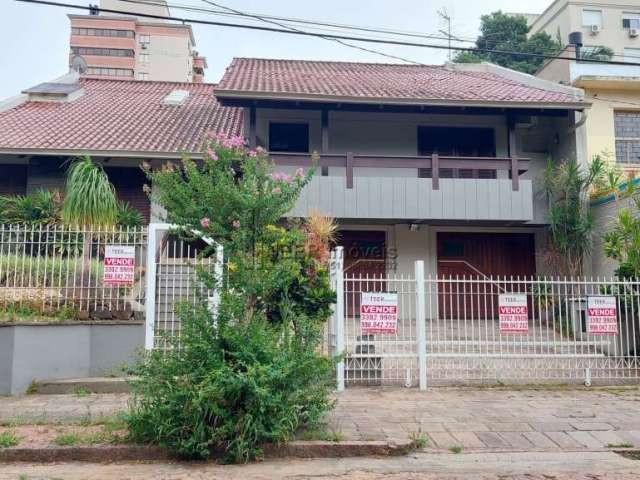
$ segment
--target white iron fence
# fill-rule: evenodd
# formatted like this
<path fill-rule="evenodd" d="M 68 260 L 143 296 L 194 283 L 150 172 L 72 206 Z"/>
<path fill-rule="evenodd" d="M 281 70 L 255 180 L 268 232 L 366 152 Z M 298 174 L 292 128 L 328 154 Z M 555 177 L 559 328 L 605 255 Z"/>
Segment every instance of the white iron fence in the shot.
<path fill-rule="evenodd" d="M 147 245 L 147 227 L 130 228 L 95 229 L 89 227 L 77 228 L 54 225 L 0 225 L 0 310 L 5 318 L 10 318 L 70 315 L 74 312 L 106 319 L 111 318 L 129 318 L 137 312 L 143 312 L 144 296 L 144 267 Z M 127 282 L 116 285 L 104 281 L 104 258 L 107 245 L 126 246 L 133 255 L 134 269 Z"/>
<path fill-rule="evenodd" d="M 334 354 L 344 354 L 342 364 L 338 366 L 338 385 L 402 385 L 426 388 L 426 384 L 558 382 L 572 381 L 610 383 L 640 380 L 640 284 L 637 280 L 599 279 L 454 277 L 424 278 L 424 263 L 416 262 L 414 275 L 358 276 L 343 273 L 340 248 L 332 254 L 332 281 L 338 296 L 338 304 L 329 331 L 335 333 L 329 337 Z M 367 308 L 377 301 L 395 306 L 395 313 L 388 317 L 382 312 L 378 317 L 379 327 L 391 318 L 392 328 L 373 330 Z"/>

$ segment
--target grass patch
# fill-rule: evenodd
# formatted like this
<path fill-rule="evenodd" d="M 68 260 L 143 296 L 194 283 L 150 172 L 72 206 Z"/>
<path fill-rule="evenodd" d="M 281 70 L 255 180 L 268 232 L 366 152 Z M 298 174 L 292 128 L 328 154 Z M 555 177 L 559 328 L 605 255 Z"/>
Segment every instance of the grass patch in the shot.
<path fill-rule="evenodd" d="M 60 446 L 74 446 L 81 443 L 81 438 L 79 434 L 75 433 L 67 433 L 65 434 L 61 434 L 56 437 L 53 441 L 54 444 Z"/>
<path fill-rule="evenodd" d="M 0 448 L 7 448 L 11 447 L 16 446 L 20 443 L 20 438 L 12 432 L 2 432 L 0 435 Z"/>
<path fill-rule="evenodd" d="M 634 446 L 633 444 L 628 442 L 623 442 L 625 443 L 613 444 L 609 444 L 608 443 L 607 448 L 613 449 L 624 448 L 634 448 Z"/>
<path fill-rule="evenodd" d="M 409 437 L 415 449 L 422 449 L 427 447 L 429 442 L 427 435 L 420 430 L 416 432 L 410 432 Z"/>
<path fill-rule="evenodd" d="M 320 441 L 337 442 L 342 441 L 345 439 L 344 435 L 340 432 L 335 430 L 326 428 L 327 427 L 321 427 L 313 428 L 299 432 L 296 436 L 296 440 L 307 441 Z"/>
<path fill-rule="evenodd" d="M 77 387 L 73 389 L 72 393 L 77 397 L 85 397 L 89 395 L 91 393 L 87 388 L 83 387 Z"/>
<path fill-rule="evenodd" d="M 455 454 L 458 454 L 462 452 L 463 451 L 463 447 L 459 445 L 456 445 L 449 448 L 449 451 Z"/>

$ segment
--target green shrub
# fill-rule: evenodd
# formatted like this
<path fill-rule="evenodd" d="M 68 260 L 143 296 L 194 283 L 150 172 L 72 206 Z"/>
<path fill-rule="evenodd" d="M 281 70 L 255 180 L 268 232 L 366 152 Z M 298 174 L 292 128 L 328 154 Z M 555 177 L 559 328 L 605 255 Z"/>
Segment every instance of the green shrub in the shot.
<path fill-rule="evenodd" d="M 164 446 L 182 457 L 204 459 L 209 458 L 213 448 L 221 451 L 227 461 L 245 462 L 261 456 L 261 446 L 266 443 L 280 443 L 290 440 L 301 426 L 315 427 L 332 406 L 329 394 L 333 387 L 332 364 L 329 359 L 318 354 L 315 348 L 320 339 L 320 329 L 298 318 L 298 323 L 304 325 L 305 335 L 292 335 L 288 326 L 271 324 L 263 316 L 257 315 L 249 321 L 235 324 L 223 320 L 224 314 L 218 316 L 219 328 L 215 327 L 204 305 L 194 311 L 192 307 L 183 306 L 180 312 L 183 328 L 179 346 L 166 353 L 155 351 L 135 370 L 139 378 L 132 383 L 133 400 L 128 422 L 132 441 L 150 442 Z"/>
<path fill-rule="evenodd" d="M 12 432 L 2 432 L 0 435 L 0 448 L 7 448 L 11 447 L 16 446 L 20 443 L 20 438 Z"/>

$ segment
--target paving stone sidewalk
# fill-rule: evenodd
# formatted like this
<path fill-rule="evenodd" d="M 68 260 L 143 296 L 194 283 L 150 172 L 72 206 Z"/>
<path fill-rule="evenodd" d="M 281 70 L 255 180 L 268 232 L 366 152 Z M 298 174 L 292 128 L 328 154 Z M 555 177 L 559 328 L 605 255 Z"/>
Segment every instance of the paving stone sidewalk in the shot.
<path fill-rule="evenodd" d="M 599 450 L 614 446 L 631 445 L 640 448 L 640 388 L 580 389 L 514 389 L 471 389 L 435 388 L 423 393 L 414 389 L 353 388 L 337 395 L 338 403 L 328 420 L 328 428 L 349 440 L 378 440 L 401 441 L 421 433 L 428 437 L 430 447 L 446 449 L 459 446 L 467 450 Z M 0 397 L 0 421 L 17 418 L 22 419 L 68 421 L 112 415 L 126 408 L 128 398 L 127 394 L 100 394 L 83 396 L 69 395 L 35 395 L 20 397 Z"/>

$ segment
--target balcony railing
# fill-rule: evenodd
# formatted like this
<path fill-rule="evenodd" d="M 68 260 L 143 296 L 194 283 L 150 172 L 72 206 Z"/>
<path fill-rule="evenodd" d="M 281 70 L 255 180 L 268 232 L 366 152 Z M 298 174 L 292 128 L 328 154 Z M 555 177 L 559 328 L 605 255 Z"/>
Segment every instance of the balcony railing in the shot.
<path fill-rule="evenodd" d="M 527 171 L 529 167 L 529 160 L 516 157 L 463 157 L 441 156 L 434 154 L 430 156 L 398 156 L 362 155 L 349 152 L 343 154 L 320 154 L 315 165 L 321 167 L 340 167 L 346 169 L 346 189 L 352 189 L 354 184 L 354 168 L 390 168 L 415 169 L 419 172 L 428 172 L 426 176 L 431 178 L 433 191 L 440 189 L 440 178 L 452 178 L 442 174 L 457 171 L 492 171 L 496 172 L 505 171 L 509 172 L 512 190 L 516 191 L 520 189 L 519 175 Z M 277 165 L 287 166 L 310 167 L 314 164 L 311 154 L 301 153 L 285 153 L 279 152 L 270 154 L 270 158 Z"/>

